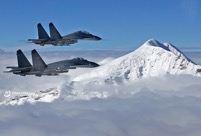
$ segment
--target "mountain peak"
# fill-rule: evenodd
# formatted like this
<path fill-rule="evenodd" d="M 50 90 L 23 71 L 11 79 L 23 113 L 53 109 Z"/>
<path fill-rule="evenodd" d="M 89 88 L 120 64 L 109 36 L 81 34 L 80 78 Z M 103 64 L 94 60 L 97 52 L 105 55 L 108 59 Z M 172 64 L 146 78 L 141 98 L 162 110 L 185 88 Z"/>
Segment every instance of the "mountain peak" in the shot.
<path fill-rule="evenodd" d="M 150 39 L 143 44 L 147 45 L 156 46 L 160 46 L 162 44 L 160 42 L 155 39 Z"/>
<path fill-rule="evenodd" d="M 178 57 L 183 57 L 181 58 L 186 59 L 191 62 L 195 64 L 193 61 L 188 58 L 176 47 L 170 43 L 165 42 L 167 43 L 161 43 L 155 39 L 149 39 L 149 40 L 145 42 L 142 46 L 153 46 L 157 47 L 162 48 L 162 49 L 172 53 Z"/>
<path fill-rule="evenodd" d="M 155 39 L 149 39 L 149 40 L 145 42 L 142 46 L 154 46 L 159 47 L 167 51 L 170 51 L 169 46 L 166 45 L 172 45 L 168 43 L 165 44 L 161 43 Z"/>
<path fill-rule="evenodd" d="M 89 73 L 86 73 L 75 78 L 74 81 L 84 81 L 88 80 L 96 82 L 102 81 L 115 83 L 116 82 L 123 82 L 129 80 L 133 80 L 145 77 L 150 77 L 169 74 L 176 75 L 181 74 L 185 74 L 196 75 L 201 76 L 201 73 L 199 73 L 201 66 L 197 65 L 194 63 L 184 55 L 181 51 L 171 44 L 167 43 L 161 43 L 154 39 L 150 39 L 137 49 L 134 51 L 130 53 L 116 59 L 106 64 L 95 69 Z"/>

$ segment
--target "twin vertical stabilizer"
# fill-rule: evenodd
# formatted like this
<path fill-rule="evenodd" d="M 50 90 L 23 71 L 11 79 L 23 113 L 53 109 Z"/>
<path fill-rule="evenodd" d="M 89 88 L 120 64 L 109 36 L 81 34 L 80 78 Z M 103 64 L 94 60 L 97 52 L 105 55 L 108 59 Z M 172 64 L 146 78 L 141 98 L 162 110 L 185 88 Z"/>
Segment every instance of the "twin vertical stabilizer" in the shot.
<path fill-rule="evenodd" d="M 32 57 L 33 67 L 36 68 L 44 68 L 48 66 L 46 64 L 36 50 L 35 49 L 30 53 L 32 53 Z M 32 66 L 24 54 L 21 50 L 17 50 L 17 54 L 18 68 L 25 68 L 32 67 Z"/>

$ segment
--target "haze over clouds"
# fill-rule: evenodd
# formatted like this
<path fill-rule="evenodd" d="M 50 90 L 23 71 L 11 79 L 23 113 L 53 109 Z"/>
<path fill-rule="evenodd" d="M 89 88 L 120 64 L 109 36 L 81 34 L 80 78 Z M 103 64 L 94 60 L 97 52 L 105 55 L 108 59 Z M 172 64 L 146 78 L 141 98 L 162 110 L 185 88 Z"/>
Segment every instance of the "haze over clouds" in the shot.
<path fill-rule="evenodd" d="M 100 99 L 92 99 L 88 101 L 69 101 L 57 100 L 50 104 L 46 103 L 39 103 L 34 105 L 26 104 L 22 106 L 1 106 L 1 133 L 10 136 L 16 134 L 26 136 L 26 134 L 44 136 L 49 135 L 53 136 L 62 135 L 85 135 L 89 136 L 98 135 L 139 135 L 154 135 L 158 136 L 163 135 L 170 135 L 199 136 L 201 132 L 200 128 L 201 122 L 200 113 L 201 115 L 200 107 L 200 99 L 195 97 L 163 97 L 153 93 L 149 92 L 149 90 L 145 90 L 129 98 L 125 99 L 120 98 Z"/>

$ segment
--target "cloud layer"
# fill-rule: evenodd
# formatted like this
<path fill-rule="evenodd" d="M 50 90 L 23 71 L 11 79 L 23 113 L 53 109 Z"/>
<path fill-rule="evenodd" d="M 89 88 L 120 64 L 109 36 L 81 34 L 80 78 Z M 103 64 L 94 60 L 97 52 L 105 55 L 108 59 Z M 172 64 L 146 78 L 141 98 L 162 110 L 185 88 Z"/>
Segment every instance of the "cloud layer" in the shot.
<path fill-rule="evenodd" d="M 181 135 L 188 136 L 192 135 L 197 136 L 201 133 L 200 127 L 201 123 L 201 117 L 200 119 L 201 110 L 200 99 L 195 97 L 163 97 L 153 93 L 147 92 L 149 90 L 145 90 L 130 98 L 124 99 L 120 98 L 100 99 L 92 99 L 89 101 L 68 101 L 58 100 L 52 103 L 43 103 L 32 105 L 27 104 L 22 106 L 13 107 L 9 106 L 2 106 L 0 110 L 2 114 L 1 113 L 0 129 L 2 133 L 8 136 L 16 134 L 23 136 L 29 134 L 43 136 L 49 135 L 53 136 L 62 135 L 60 136 L 69 135 L 75 136 L 80 135 L 94 136 L 92 135 L 118 135 L 116 136 L 126 135 L 130 136 L 135 135 L 168 135 Z"/>
<path fill-rule="evenodd" d="M 195 136 L 199 136 L 201 132 L 200 128 L 201 126 L 201 98 L 200 90 L 201 86 L 201 78 L 183 75 L 184 76 L 171 76 L 151 78 L 137 81 L 137 82 L 131 84 L 114 86 L 89 86 L 82 91 L 82 93 L 71 92 L 69 88 L 71 86 L 68 81 L 72 78 L 84 72 L 87 69 L 78 69 L 65 75 L 57 77 L 46 77 L 42 78 L 32 77 L 21 77 L 10 74 L 5 74 L 1 73 L 0 86 L 1 91 L 8 89 L 20 91 L 24 90 L 31 91 L 45 90 L 51 87 L 56 87 L 61 90 L 61 97 L 51 103 L 44 103 L 26 104 L 19 106 L 8 106 L 2 105 L 0 109 L 0 130 L 1 134 L 8 136 L 18 135 L 23 136 L 29 135 L 30 136 L 67 136 L 65 135 L 77 136 L 81 135 L 92 136 L 112 135 L 119 136 L 125 135 L 129 136 L 138 135 L 146 135 L 167 136 L 172 135 Z M 5 56 L 1 56 L 1 68 L 11 64 L 16 64 L 15 57 Z M 57 57 L 49 58 L 52 60 L 61 59 L 60 53 Z M 98 61 L 109 56 L 94 58 L 92 59 Z M 87 96 L 91 96 L 91 99 L 81 99 Z M 79 88 L 80 83 L 76 86 L 72 87 Z M 48 58 L 48 55 L 43 58 Z M 100 54 L 104 54 L 102 51 Z"/>

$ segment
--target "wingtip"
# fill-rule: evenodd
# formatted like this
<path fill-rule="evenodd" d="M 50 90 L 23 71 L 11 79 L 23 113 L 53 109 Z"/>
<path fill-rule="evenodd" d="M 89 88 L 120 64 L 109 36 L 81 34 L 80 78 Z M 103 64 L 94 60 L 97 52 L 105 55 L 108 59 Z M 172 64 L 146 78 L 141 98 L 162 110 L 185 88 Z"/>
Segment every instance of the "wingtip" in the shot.
<path fill-rule="evenodd" d="M 3 71 L 3 73 L 10 73 L 10 71 Z"/>

